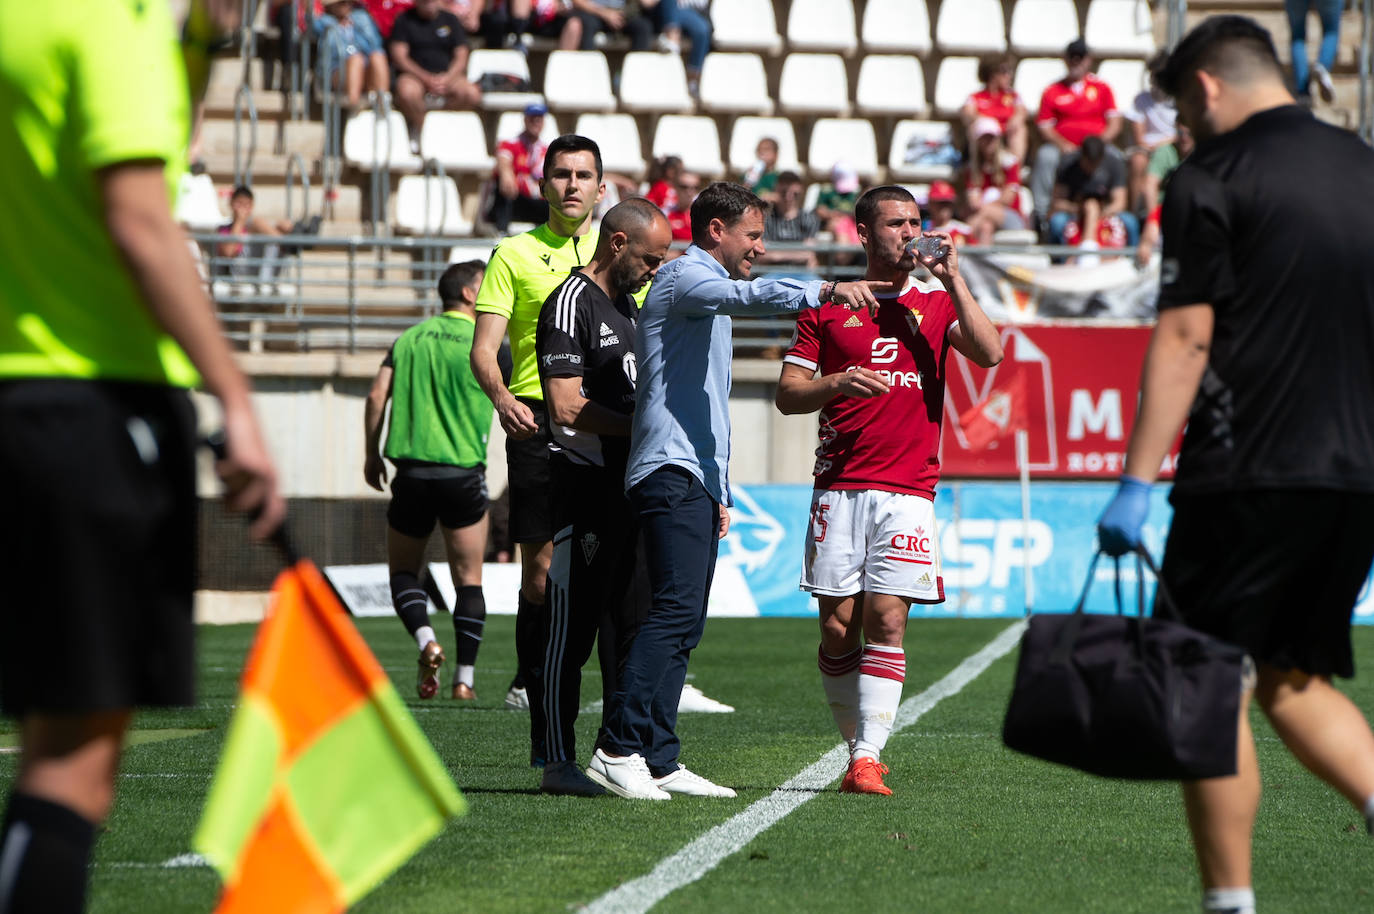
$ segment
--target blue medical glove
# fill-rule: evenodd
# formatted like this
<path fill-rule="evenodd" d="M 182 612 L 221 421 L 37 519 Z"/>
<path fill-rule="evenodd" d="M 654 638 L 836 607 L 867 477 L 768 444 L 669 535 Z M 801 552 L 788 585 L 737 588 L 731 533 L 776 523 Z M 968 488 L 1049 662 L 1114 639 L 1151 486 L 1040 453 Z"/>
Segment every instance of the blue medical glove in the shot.
<path fill-rule="evenodd" d="M 1141 541 L 1141 531 L 1149 509 L 1149 494 L 1152 487 L 1149 482 L 1127 475 L 1121 475 L 1118 489 L 1112 500 L 1099 518 L 1098 527 L 1098 538 L 1101 549 L 1110 556 L 1119 556 L 1133 550 Z"/>

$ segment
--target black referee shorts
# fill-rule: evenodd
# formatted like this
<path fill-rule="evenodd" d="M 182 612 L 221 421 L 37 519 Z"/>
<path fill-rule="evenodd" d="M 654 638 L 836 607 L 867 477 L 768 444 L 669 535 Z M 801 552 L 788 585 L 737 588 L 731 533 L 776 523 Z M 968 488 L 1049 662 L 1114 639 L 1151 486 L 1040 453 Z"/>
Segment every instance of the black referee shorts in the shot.
<path fill-rule="evenodd" d="M 432 531 L 436 521 L 446 529 L 457 529 L 470 526 L 481 520 L 488 508 L 484 466 L 470 468 L 432 465 L 410 465 L 399 461 L 391 487 L 392 496 L 387 515 L 389 525 L 398 532 L 417 539 L 425 539 Z"/>
<path fill-rule="evenodd" d="M 7 592 L 0 610 L 0 708 L 19 717 L 32 712 L 84 712 L 154 705 L 184 705 L 193 702 L 193 594 L 196 552 L 195 415 L 187 393 L 158 385 L 47 379 L 0 382 L 0 476 L 6 483 L 6 515 L 0 539 L 0 573 Z"/>
<path fill-rule="evenodd" d="M 517 440 L 508 437 L 506 443 L 510 497 L 510 510 L 509 519 L 511 540 L 515 543 L 541 543 L 551 541 L 553 533 L 549 455 L 550 438 L 544 403 L 538 399 L 518 398 L 532 410 L 539 430 L 529 438 Z"/>
<path fill-rule="evenodd" d="M 1354 672 L 1350 630 L 1353 609 L 1374 560 L 1374 494 L 1318 490 L 1285 490 L 1173 496 L 1174 514 L 1160 573 L 1189 626 L 1245 647 L 1257 663 L 1319 675 L 1351 677 Z"/>

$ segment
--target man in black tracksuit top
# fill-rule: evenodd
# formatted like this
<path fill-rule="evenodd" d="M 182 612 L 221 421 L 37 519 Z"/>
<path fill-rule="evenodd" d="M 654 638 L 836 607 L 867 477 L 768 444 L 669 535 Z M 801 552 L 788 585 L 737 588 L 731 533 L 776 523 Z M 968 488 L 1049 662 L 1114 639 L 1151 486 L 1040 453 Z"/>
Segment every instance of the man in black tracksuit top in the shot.
<path fill-rule="evenodd" d="M 580 700 L 581 671 L 600 628 L 603 640 L 619 640 L 635 624 L 623 614 L 634 603 L 623 598 L 633 575 L 636 535 L 635 516 L 623 491 L 636 375 L 634 343 L 637 309 L 632 295 L 650 281 L 666 255 L 672 237 L 667 221 L 653 204 L 639 197 L 621 202 L 606 214 L 592 261 L 575 271 L 546 299 L 537 324 L 536 351 L 550 429 L 554 532 L 552 561 L 548 579 L 547 626 L 543 633 L 542 691 L 546 721 L 547 758 L 540 789 L 545 793 L 591 795 L 604 792 L 576 765 L 574 727 Z M 619 645 L 603 643 L 600 654 L 604 681 L 614 681 Z"/>

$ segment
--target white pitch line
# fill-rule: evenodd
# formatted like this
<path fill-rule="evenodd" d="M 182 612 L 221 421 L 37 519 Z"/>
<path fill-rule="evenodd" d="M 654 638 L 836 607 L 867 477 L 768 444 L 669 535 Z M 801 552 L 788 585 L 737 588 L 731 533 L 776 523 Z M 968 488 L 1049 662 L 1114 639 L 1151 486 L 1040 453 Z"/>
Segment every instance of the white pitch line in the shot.
<path fill-rule="evenodd" d="M 584 910 L 593 914 L 642 914 L 676 890 L 698 880 L 725 859 L 820 792 L 843 773 L 848 757 L 848 746 L 842 743 L 764 798 L 757 801 L 731 819 L 707 831 L 674 854 L 662 860 L 649 874 L 627 882 L 594 900 Z M 901 703 L 892 733 L 912 725 L 946 698 L 952 697 L 1018 644 L 1027 623 L 1019 620 L 925 691 Z"/>

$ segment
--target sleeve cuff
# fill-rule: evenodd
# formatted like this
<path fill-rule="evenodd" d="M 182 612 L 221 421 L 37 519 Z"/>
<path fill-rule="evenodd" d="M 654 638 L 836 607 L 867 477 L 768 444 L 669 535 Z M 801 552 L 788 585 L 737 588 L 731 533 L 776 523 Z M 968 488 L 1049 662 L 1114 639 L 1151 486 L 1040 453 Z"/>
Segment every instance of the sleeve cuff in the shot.
<path fill-rule="evenodd" d="M 793 364 L 809 370 L 813 372 L 818 369 L 817 363 L 794 354 L 789 353 L 783 356 L 783 363 Z"/>

